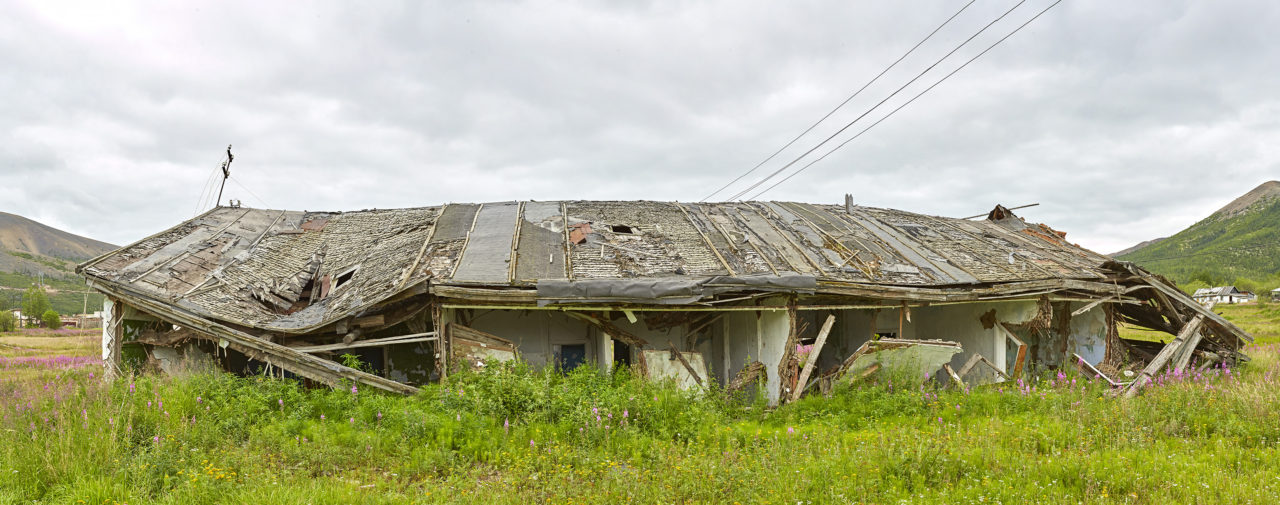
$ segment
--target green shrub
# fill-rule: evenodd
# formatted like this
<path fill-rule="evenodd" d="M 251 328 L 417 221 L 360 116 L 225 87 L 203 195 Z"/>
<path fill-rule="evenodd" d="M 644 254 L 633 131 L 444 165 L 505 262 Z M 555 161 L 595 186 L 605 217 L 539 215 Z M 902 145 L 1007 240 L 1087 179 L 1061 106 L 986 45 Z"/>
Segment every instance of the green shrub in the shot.
<path fill-rule="evenodd" d="M 60 316 L 56 311 L 49 309 L 44 312 L 41 316 L 41 320 L 46 328 L 55 330 L 60 329 L 62 325 Z"/>
<path fill-rule="evenodd" d="M 0 312 L 0 332 L 5 332 L 14 331 L 16 328 L 16 321 L 11 311 L 5 310 Z"/>

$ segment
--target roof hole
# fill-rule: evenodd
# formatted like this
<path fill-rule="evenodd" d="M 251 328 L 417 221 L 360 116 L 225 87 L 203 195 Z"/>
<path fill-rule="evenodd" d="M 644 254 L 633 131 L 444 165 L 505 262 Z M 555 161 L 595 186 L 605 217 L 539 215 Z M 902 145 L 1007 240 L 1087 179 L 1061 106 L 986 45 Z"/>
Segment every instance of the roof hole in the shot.
<path fill-rule="evenodd" d="M 335 290 L 344 285 L 352 279 L 358 268 L 352 268 L 344 273 L 340 274 L 335 280 L 333 284 L 332 290 Z"/>
<path fill-rule="evenodd" d="M 608 225 L 609 229 L 614 233 L 619 234 L 634 234 L 637 232 L 632 227 L 625 225 Z"/>

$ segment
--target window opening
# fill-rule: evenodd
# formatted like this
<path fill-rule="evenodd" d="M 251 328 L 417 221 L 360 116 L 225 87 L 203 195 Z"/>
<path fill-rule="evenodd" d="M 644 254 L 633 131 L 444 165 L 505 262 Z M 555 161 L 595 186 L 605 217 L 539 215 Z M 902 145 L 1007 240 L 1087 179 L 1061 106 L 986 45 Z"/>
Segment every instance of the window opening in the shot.
<path fill-rule="evenodd" d="M 351 280 L 358 269 L 358 267 L 355 267 L 343 273 L 338 275 L 336 279 L 334 280 L 332 290 L 335 290 L 342 286 L 346 284 Z"/>

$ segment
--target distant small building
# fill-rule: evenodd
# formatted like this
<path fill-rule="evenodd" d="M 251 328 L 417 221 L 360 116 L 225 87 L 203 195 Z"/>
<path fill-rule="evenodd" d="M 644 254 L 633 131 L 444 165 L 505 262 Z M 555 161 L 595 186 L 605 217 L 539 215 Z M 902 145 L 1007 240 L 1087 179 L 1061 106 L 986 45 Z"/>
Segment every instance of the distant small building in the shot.
<path fill-rule="evenodd" d="M 1270 293 L 1271 300 L 1276 301 L 1280 301 L 1280 288 L 1279 288 L 1272 290 Z"/>
<path fill-rule="evenodd" d="M 1250 292 L 1238 290 L 1235 286 L 1219 286 L 1219 287 L 1197 289 L 1191 298 L 1203 304 L 1212 303 L 1226 303 L 1230 304 L 1241 303 L 1256 301 L 1256 295 Z"/>

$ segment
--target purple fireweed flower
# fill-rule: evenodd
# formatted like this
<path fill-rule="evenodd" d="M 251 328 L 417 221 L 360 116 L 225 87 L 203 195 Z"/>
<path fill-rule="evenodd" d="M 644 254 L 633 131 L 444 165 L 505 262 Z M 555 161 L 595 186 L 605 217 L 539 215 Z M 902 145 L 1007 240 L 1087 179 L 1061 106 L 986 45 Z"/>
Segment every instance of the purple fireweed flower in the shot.
<path fill-rule="evenodd" d="M 795 434 L 795 430 L 794 427 L 790 427 L 790 425 L 787 429 L 787 433 L 793 435 Z"/>
<path fill-rule="evenodd" d="M 198 404 L 202 404 L 202 397 L 198 396 L 197 398 L 197 402 Z"/>
<path fill-rule="evenodd" d="M 323 414 L 320 415 L 320 420 L 323 421 L 326 419 L 326 416 Z"/>
<path fill-rule="evenodd" d="M 624 409 L 623 416 L 621 417 L 626 418 L 630 415 L 629 414 L 627 409 Z"/>
<path fill-rule="evenodd" d="M 355 385 L 353 385 L 351 389 L 351 393 L 354 394 L 358 394 L 358 387 Z"/>
<path fill-rule="evenodd" d="M 376 416 L 379 421 L 383 418 L 383 415 L 381 411 L 379 411 Z"/>
<path fill-rule="evenodd" d="M 354 417 L 352 417 L 348 419 L 350 424 L 354 424 Z"/>
<path fill-rule="evenodd" d="M 504 430 L 504 434 L 509 434 L 509 428 L 510 426 L 508 418 L 504 418 L 504 425 L 503 423 Z"/>

